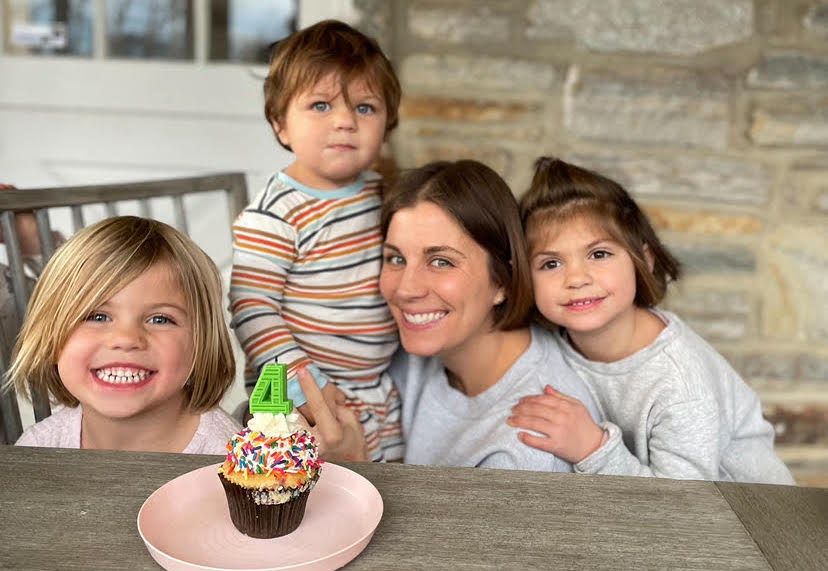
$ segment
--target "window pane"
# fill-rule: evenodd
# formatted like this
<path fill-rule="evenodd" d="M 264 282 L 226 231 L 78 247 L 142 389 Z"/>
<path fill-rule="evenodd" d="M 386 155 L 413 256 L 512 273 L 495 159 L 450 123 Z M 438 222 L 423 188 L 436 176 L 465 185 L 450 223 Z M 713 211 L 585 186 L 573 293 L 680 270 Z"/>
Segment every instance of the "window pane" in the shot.
<path fill-rule="evenodd" d="M 287 36 L 296 30 L 298 0 L 211 0 L 211 39 L 210 60 L 235 61 L 257 63 L 267 63 L 271 44 Z"/>
<path fill-rule="evenodd" d="M 92 0 L 5 0 L 3 4 L 6 24 L 5 39 L 5 52 L 12 54 L 40 54 L 47 55 L 60 54 L 86 56 L 92 56 L 94 31 L 93 25 L 94 11 Z"/>
<path fill-rule="evenodd" d="M 193 59 L 192 0 L 107 0 L 107 56 L 113 57 L 159 59 Z"/>

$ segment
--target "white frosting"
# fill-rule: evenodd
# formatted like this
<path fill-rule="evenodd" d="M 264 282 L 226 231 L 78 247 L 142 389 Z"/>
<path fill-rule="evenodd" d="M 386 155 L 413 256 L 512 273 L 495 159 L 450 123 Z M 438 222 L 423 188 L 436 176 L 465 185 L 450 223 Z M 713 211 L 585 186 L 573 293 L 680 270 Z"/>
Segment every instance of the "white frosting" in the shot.
<path fill-rule="evenodd" d="M 270 413 L 254 413 L 252 418 L 248 421 L 247 425 L 250 430 L 259 432 L 268 437 L 286 437 L 304 428 L 299 422 L 299 414 L 294 410 L 287 415 L 280 413 L 276 414 Z"/>

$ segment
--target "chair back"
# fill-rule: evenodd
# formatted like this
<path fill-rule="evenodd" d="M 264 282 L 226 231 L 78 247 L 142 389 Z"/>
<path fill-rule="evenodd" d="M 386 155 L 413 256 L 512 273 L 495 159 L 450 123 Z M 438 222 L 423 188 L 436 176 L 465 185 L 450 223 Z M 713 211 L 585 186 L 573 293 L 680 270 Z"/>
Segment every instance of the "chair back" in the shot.
<path fill-rule="evenodd" d="M 244 173 L 232 172 L 170 179 L 135 182 L 0 191 L 0 218 L 8 266 L 2 279 L 8 280 L 9 289 L 13 295 L 13 307 L 0 303 L 0 371 L 4 383 L 16 337 L 22 324 L 31 292 L 31 279 L 27 279 L 24 262 L 15 226 L 15 212 L 33 212 L 41 245 L 42 265 L 46 263 L 55 251 L 55 246 L 49 210 L 70 208 L 72 233 L 85 226 L 84 206 L 103 205 L 104 218 L 122 214 L 127 205 L 137 204 L 138 211 L 128 213 L 168 221 L 179 230 L 189 235 L 189 224 L 184 199 L 185 195 L 205 195 L 219 191 L 226 195 L 226 202 L 209 199 L 209 209 L 215 205 L 226 210 L 226 229 L 228 236 L 234 220 L 247 204 L 247 186 Z M 0 443 L 13 444 L 22 433 L 22 420 L 17 395 L 13 388 L 0 392 Z M 33 419 L 38 422 L 51 414 L 48 395 L 32 394 Z"/>

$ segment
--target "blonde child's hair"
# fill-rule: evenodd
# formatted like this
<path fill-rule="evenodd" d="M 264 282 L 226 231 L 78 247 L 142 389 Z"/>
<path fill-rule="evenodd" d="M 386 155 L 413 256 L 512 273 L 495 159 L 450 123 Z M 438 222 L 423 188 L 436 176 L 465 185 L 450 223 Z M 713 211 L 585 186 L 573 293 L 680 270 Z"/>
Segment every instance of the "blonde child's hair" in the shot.
<path fill-rule="evenodd" d="M 28 398 L 32 393 L 51 394 L 57 402 L 72 408 L 80 403 L 64 386 L 59 376 L 56 363 L 65 344 L 75 329 L 90 313 L 155 264 L 166 262 L 184 294 L 193 326 L 193 361 L 188 379 L 184 387 L 185 402 L 191 412 L 200 413 L 217 406 L 235 378 L 235 362 L 229 335 L 222 311 L 220 275 L 214 263 L 192 240 L 167 224 L 154 220 L 130 216 L 108 218 L 81 230 L 60 247 L 44 269 L 32 294 L 7 377 L 19 392 Z"/>
<path fill-rule="evenodd" d="M 622 186 L 609 178 L 553 157 L 540 157 L 536 162 L 536 169 L 530 188 L 520 200 L 521 217 L 530 251 L 555 226 L 582 215 L 589 216 L 628 252 L 633 262 L 636 278 L 635 306 L 652 307 L 663 299 L 669 282 L 678 279 L 681 266 L 659 239 L 646 215 Z M 653 259 L 652 271 L 647 259 L 648 255 Z"/>
<path fill-rule="evenodd" d="M 355 79 L 364 79 L 377 96 L 381 96 L 386 106 L 386 136 L 398 124 L 398 109 L 401 97 L 401 86 L 391 64 L 375 40 L 342 22 L 334 20 L 325 20 L 295 33 L 274 45 L 271 54 L 268 75 L 264 82 L 265 116 L 269 124 L 273 122 L 283 123 L 289 103 L 297 95 L 310 88 L 331 71 L 338 74 L 343 96 L 348 99 L 347 87 Z M 279 140 L 280 144 L 288 150 L 292 149 Z"/>

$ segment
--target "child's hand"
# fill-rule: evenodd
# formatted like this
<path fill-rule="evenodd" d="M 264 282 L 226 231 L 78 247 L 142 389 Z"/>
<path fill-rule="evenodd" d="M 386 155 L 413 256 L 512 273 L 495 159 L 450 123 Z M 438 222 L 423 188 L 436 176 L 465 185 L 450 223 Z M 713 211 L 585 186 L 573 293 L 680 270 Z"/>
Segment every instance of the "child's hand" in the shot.
<path fill-rule="evenodd" d="M 330 411 L 335 411 L 337 404 L 344 404 L 344 394 L 332 383 L 329 381 L 321 391 L 325 403 Z M 307 402 L 297 408 L 298 412 L 305 418 L 310 425 L 316 424 L 316 418 Z"/>
<path fill-rule="evenodd" d="M 307 399 L 305 407 L 315 420 L 315 425 L 311 427 L 311 432 L 316 436 L 320 443 L 320 457 L 332 461 L 369 461 L 363 428 L 356 415 L 341 402 L 335 402 L 333 408 L 329 407 L 322 390 L 319 389 L 312 375 L 305 368 L 298 370 L 298 378 L 300 386 Z"/>
<path fill-rule="evenodd" d="M 578 400 L 555 390 L 546 385 L 544 394 L 524 397 L 512 409 L 513 416 L 506 420 L 509 425 L 545 434 L 545 438 L 524 432 L 518 434 L 519 439 L 526 445 L 549 452 L 571 463 L 576 463 L 584 459 L 601 446 L 604 435 L 603 429 L 595 423 L 584 405 Z"/>

